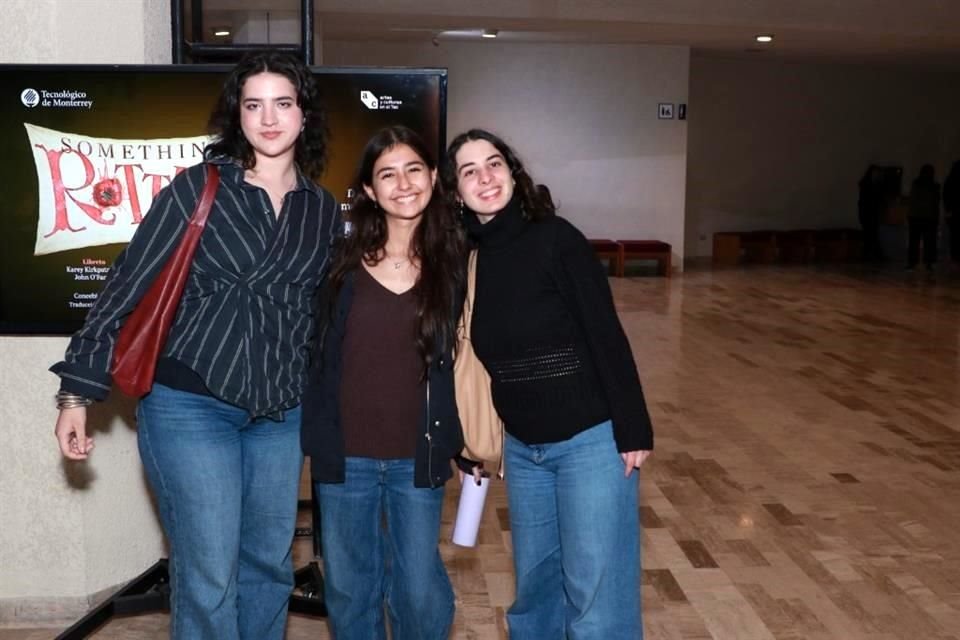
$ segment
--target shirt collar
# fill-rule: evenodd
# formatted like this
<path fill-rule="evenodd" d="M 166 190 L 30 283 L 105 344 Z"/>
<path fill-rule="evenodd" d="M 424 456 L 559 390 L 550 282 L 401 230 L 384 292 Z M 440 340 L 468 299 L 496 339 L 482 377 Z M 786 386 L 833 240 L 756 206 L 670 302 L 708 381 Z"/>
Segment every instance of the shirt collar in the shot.
<path fill-rule="evenodd" d="M 225 179 L 230 181 L 238 187 L 248 189 L 254 189 L 259 188 L 244 181 L 244 169 L 238 161 L 230 156 L 220 155 L 208 159 L 207 162 L 217 165 L 221 172 L 221 176 Z M 305 191 L 312 194 L 317 197 L 322 197 L 322 188 L 314 181 L 308 177 L 297 166 L 297 180 L 296 185 L 293 191 Z"/>

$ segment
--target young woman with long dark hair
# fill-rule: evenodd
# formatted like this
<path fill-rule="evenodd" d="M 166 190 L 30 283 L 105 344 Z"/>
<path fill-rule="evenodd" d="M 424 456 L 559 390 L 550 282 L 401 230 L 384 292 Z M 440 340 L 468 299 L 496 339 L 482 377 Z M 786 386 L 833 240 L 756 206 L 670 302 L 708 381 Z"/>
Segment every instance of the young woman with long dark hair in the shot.
<path fill-rule="evenodd" d="M 462 451 L 462 434 L 454 397 L 452 351 L 464 284 L 464 245 L 462 233 L 436 184 L 437 162 L 418 134 L 399 125 L 382 130 L 369 141 L 362 154 L 349 215 L 350 232 L 340 245 L 318 313 L 324 322 L 316 345 L 304 407 L 303 449 L 309 455 L 320 508 L 327 605 L 331 629 L 338 640 L 371 640 L 386 638 L 385 604 L 394 639 L 446 640 L 454 612 L 454 595 L 437 547 L 445 482 L 451 477 L 451 459 Z"/>
<path fill-rule="evenodd" d="M 86 405 L 106 397 L 111 387 L 110 364 L 118 332 L 177 246 L 205 183 L 208 163 L 218 166 L 220 178 L 215 200 L 195 255 L 171 331 L 160 358 L 152 391 L 142 398 L 137 408 L 138 446 L 170 546 L 172 638 L 236 638 L 258 640 L 283 638 L 293 577 L 291 553 L 302 461 L 299 438 L 302 395 L 313 328 L 312 298 L 324 275 L 339 216 L 333 197 L 314 182 L 323 167 L 327 135 L 325 115 L 312 74 L 300 61 L 283 54 L 265 51 L 246 58 L 230 72 L 209 122 L 215 138 L 205 151 L 205 163 L 183 171 L 158 196 L 127 247 L 115 261 L 109 279 L 81 329 L 71 341 L 64 361 L 52 367 L 62 378 L 56 434 L 64 457 L 83 461 L 94 447 L 86 429 Z"/>
<path fill-rule="evenodd" d="M 454 138 L 442 168 L 444 185 L 462 207 L 465 226 L 479 248 L 471 332 L 472 345 L 491 376 L 494 404 L 506 427 L 504 458 L 516 582 L 516 598 L 507 615 L 512 640 L 551 638 L 619 639 L 640 638 L 638 481 L 634 469 L 640 467 L 654 446 L 652 428 L 630 346 L 617 317 L 606 275 L 584 235 L 557 214 L 547 189 L 537 187 L 514 152 L 500 137 L 476 128 Z"/>

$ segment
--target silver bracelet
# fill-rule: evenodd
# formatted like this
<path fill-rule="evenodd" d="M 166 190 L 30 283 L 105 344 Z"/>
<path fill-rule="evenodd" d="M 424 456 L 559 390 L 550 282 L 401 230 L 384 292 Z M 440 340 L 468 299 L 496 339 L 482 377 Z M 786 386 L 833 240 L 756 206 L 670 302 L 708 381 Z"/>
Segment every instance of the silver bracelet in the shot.
<path fill-rule="evenodd" d="M 61 390 L 55 395 L 56 407 L 59 410 L 69 409 L 88 406 L 94 403 L 92 399 L 76 394 Z"/>

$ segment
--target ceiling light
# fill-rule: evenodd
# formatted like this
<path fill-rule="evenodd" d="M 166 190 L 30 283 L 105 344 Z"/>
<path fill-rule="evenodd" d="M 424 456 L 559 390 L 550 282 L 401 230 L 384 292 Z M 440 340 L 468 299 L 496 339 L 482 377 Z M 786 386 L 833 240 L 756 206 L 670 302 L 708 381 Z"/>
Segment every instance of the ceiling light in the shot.
<path fill-rule="evenodd" d="M 496 38 L 499 32 L 495 29 L 484 29 L 481 33 L 482 38 Z"/>
<path fill-rule="evenodd" d="M 214 33 L 214 36 L 219 37 L 225 37 L 230 35 L 231 34 L 230 30 L 226 29 L 215 29 L 213 33 Z"/>
<path fill-rule="evenodd" d="M 756 42 L 761 43 L 770 43 L 774 40 L 773 35 L 763 34 L 755 36 Z"/>

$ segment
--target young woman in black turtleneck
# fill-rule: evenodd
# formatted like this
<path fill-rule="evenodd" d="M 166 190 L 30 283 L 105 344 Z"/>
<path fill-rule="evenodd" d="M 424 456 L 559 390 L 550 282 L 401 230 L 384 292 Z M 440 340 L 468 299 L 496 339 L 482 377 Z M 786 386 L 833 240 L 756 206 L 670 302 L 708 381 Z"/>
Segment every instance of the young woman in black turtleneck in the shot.
<path fill-rule="evenodd" d="M 506 426 L 505 463 L 516 579 L 516 600 L 507 614 L 511 638 L 640 638 L 638 483 L 634 469 L 640 467 L 653 448 L 652 427 L 629 344 L 617 317 L 606 276 L 583 234 L 556 213 L 546 190 L 537 188 L 512 149 L 498 137 L 484 130 L 471 130 L 454 138 L 441 171 L 448 193 L 456 193 L 468 231 L 478 246 L 476 297 L 472 320 L 472 338 L 475 351 L 491 375 L 494 403 Z"/>

